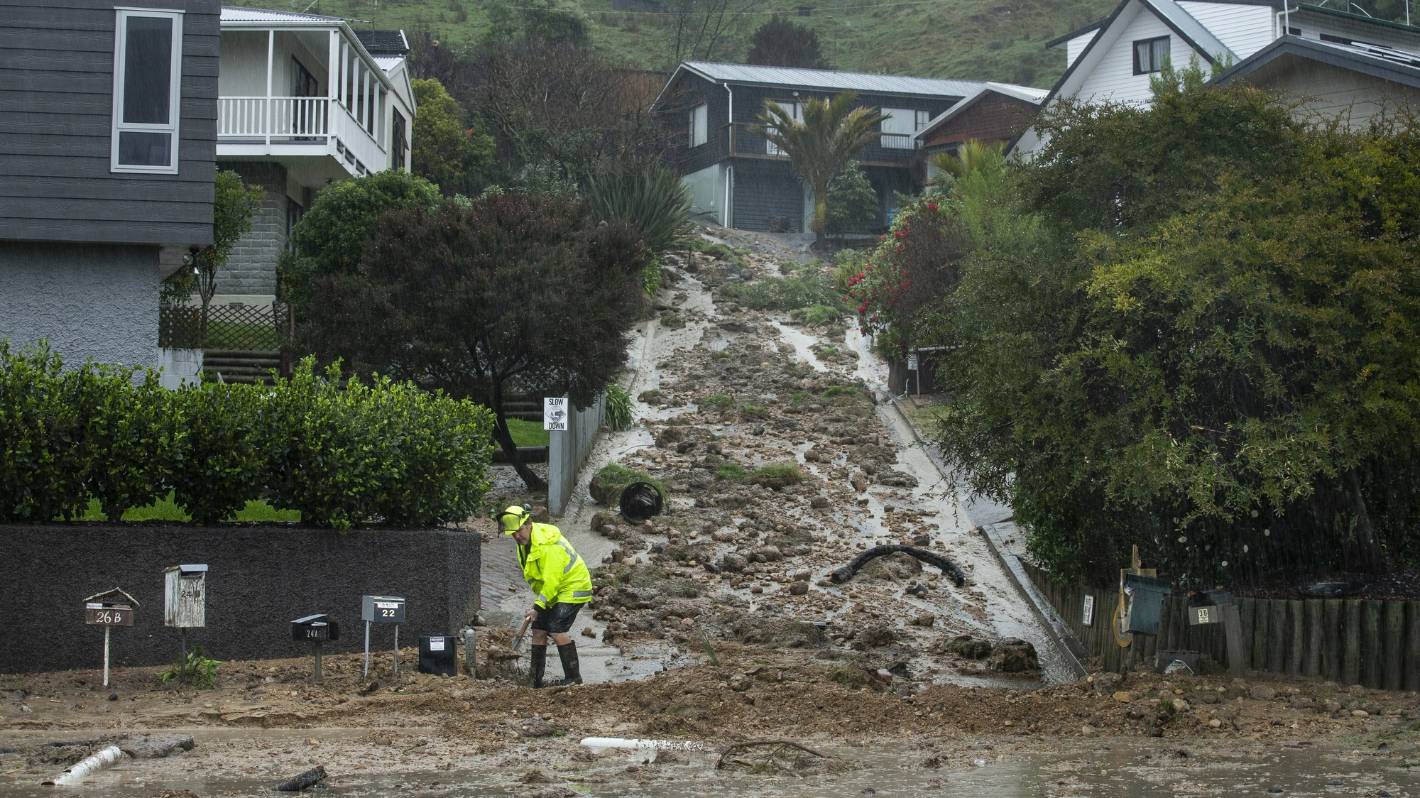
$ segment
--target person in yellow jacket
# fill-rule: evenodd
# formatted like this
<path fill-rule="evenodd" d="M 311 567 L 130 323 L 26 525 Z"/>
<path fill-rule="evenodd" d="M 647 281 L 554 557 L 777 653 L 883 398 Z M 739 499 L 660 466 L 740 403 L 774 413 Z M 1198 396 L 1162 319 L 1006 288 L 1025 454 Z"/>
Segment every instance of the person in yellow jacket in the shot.
<path fill-rule="evenodd" d="M 588 566 L 556 526 L 533 522 L 531 508 L 524 506 L 510 506 L 500 514 L 499 521 L 504 534 L 514 537 L 519 566 L 534 595 L 533 607 L 528 610 L 525 617 L 532 620 L 531 663 L 532 688 L 543 687 L 548 635 L 556 643 L 564 674 L 563 684 L 582 684 L 576 644 L 568 633 L 580 609 L 592 599 L 593 587 Z"/>

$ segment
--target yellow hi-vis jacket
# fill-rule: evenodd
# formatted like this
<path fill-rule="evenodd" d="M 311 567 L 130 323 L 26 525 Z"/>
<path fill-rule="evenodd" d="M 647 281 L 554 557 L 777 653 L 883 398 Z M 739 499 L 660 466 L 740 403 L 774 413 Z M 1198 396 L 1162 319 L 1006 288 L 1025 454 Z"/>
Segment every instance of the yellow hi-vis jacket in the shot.
<path fill-rule="evenodd" d="M 576 604 L 589 602 L 594 591 L 589 571 L 585 562 L 555 526 L 533 522 L 529 546 L 517 545 L 517 554 L 525 579 L 535 595 L 535 606 L 544 609 L 560 603 Z"/>

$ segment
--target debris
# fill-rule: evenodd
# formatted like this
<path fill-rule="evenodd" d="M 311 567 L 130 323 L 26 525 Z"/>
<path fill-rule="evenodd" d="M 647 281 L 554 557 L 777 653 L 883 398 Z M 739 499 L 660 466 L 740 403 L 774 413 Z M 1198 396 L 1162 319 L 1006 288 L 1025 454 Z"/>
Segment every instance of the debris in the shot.
<path fill-rule="evenodd" d="M 54 779 L 42 782 L 43 785 L 66 786 L 77 784 L 93 772 L 111 766 L 125 757 L 125 753 L 117 745 L 108 745 L 92 755 L 82 760 Z"/>
<path fill-rule="evenodd" d="M 124 742 L 120 746 L 121 750 L 128 756 L 135 759 L 163 758 L 179 752 L 191 751 L 195 746 L 194 740 L 192 736 L 169 737 L 153 739 L 146 737 Z"/>
<path fill-rule="evenodd" d="M 825 755 L 792 741 L 784 740 L 758 740 L 732 744 L 724 750 L 716 764 L 716 769 L 722 769 L 728 766 L 740 766 L 749 768 L 752 772 L 762 772 L 771 765 L 781 768 L 785 767 L 776 762 L 777 756 L 792 749 L 822 759 L 827 759 Z M 735 759 L 735 755 L 744 754 L 756 748 L 768 749 L 768 755 L 758 762 Z"/>
<path fill-rule="evenodd" d="M 928 564 L 941 569 L 943 573 L 949 576 L 959 588 L 965 584 L 965 577 L 961 570 L 945 556 L 920 548 L 898 544 L 874 546 L 861 553 L 848 564 L 832 572 L 830 577 L 833 582 L 841 584 L 852 579 L 863 566 L 875 558 L 898 552 L 906 553 Z"/>
<path fill-rule="evenodd" d="M 327 779 L 328 775 L 322 765 L 298 774 L 298 775 L 276 786 L 274 790 L 286 792 L 299 792 L 310 788 Z"/>
<path fill-rule="evenodd" d="M 992 646 L 990 642 L 967 635 L 958 635 L 948 645 L 948 650 L 953 653 L 964 658 L 976 660 L 984 659 L 992 654 Z"/>
<path fill-rule="evenodd" d="M 580 745 L 594 749 L 616 748 L 621 749 L 648 749 L 694 751 L 705 751 L 710 749 L 706 744 L 692 741 L 663 740 L 634 738 L 604 737 L 587 737 L 580 741 Z"/>
<path fill-rule="evenodd" d="M 991 655 L 988 665 L 992 670 L 1009 673 L 1031 672 L 1040 670 L 1037 652 L 1030 642 L 1016 638 L 1006 638 L 998 642 Z"/>

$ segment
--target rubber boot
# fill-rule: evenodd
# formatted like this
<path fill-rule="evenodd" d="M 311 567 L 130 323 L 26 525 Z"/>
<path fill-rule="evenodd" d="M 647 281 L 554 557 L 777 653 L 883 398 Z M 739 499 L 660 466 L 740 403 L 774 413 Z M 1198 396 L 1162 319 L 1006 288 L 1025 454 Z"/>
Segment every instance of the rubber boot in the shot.
<path fill-rule="evenodd" d="M 558 653 L 563 667 L 564 677 L 562 684 L 567 685 L 583 683 L 580 674 L 579 660 L 575 640 L 567 644 L 558 646 Z"/>
<path fill-rule="evenodd" d="M 544 678 L 547 650 L 547 644 L 541 645 L 533 645 L 530 647 L 531 657 L 531 686 L 534 688 L 542 688 L 544 685 Z"/>

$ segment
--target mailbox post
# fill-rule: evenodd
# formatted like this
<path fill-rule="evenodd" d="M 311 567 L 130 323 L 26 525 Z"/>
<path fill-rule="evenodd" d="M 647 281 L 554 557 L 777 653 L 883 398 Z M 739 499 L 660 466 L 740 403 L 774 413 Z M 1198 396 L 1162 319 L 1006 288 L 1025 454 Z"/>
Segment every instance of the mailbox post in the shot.
<path fill-rule="evenodd" d="M 406 598 L 391 596 L 365 595 L 362 598 L 362 619 L 365 625 L 364 670 L 363 675 L 368 678 L 370 655 L 370 633 L 371 623 L 388 623 L 394 625 L 394 674 L 398 676 L 399 660 L 399 651 L 398 642 L 399 626 L 406 618 Z"/>
<path fill-rule="evenodd" d="M 207 564 L 182 564 L 165 568 L 165 597 L 164 620 L 166 626 L 180 629 L 181 660 L 186 661 L 186 629 L 205 627 L 205 584 L 208 568 Z"/>
<path fill-rule="evenodd" d="M 110 681 L 110 639 L 111 629 L 115 626 L 132 626 L 134 622 L 134 612 L 140 603 L 120 588 L 114 588 L 98 593 L 85 599 L 86 624 L 103 626 L 104 631 L 103 676 L 103 686 L 108 688 Z"/>
<path fill-rule="evenodd" d="M 292 639 L 296 641 L 311 641 L 314 649 L 314 682 L 322 681 L 322 642 L 326 640 L 339 640 L 339 625 L 326 614 L 313 614 L 291 621 Z"/>

